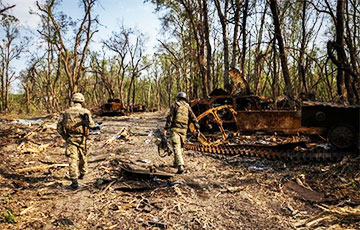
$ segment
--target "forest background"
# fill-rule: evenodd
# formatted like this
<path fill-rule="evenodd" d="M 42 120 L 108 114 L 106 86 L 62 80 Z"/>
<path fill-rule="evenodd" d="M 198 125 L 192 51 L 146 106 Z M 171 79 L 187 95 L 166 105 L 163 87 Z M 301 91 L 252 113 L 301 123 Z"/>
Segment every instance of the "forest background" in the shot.
<path fill-rule="evenodd" d="M 334 102 L 349 105 L 359 104 L 360 82 L 359 78 L 360 24 L 360 1 L 356 0 L 201 0 L 145 0 L 146 4 L 152 4 L 161 22 L 160 38 L 153 53 L 146 52 L 147 36 L 139 29 L 120 24 L 109 37 L 99 42 L 93 39 L 102 23 L 94 12 L 94 7 L 102 1 L 96 0 L 85 0 L 73 1 L 74 7 L 82 8 L 82 16 L 74 18 L 61 10 L 64 3 L 60 0 L 36 1 L 36 7 L 30 12 L 40 18 L 37 28 L 30 36 L 21 34 L 21 22 L 10 13 L 17 5 L 0 2 L 0 38 L 0 113 L 32 113 L 42 111 L 50 113 L 58 112 L 68 106 L 71 95 L 75 92 L 81 92 L 85 95 L 87 107 L 96 107 L 107 101 L 108 98 L 118 98 L 126 105 L 131 107 L 137 104 L 145 105 L 149 108 L 160 108 L 169 105 L 178 91 L 185 91 L 191 99 L 207 97 L 214 88 L 222 88 L 231 92 L 236 84 L 240 84 L 241 94 L 254 94 L 275 99 L 283 95 L 294 101 L 300 97 L 315 98 L 319 101 Z M 20 70 L 14 66 L 19 56 L 26 56 L 27 60 Z M 16 94 L 12 89 L 14 81 L 20 82 Z M 99 50 L 91 49 L 93 42 L 98 42 Z"/>

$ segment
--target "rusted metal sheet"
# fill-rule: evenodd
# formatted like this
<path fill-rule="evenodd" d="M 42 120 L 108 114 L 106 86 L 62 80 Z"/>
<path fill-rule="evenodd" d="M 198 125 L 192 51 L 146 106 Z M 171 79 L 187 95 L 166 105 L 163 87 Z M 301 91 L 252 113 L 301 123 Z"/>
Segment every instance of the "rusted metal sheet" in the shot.
<path fill-rule="evenodd" d="M 254 95 L 242 96 L 220 95 L 216 95 L 218 96 L 213 96 L 208 99 L 197 99 L 190 102 L 192 109 L 197 116 L 209 109 L 225 105 L 231 105 L 236 111 L 255 110 L 263 110 L 271 108 L 273 103 L 272 99 L 268 99 Z"/>
<path fill-rule="evenodd" d="M 286 134 L 295 134 L 299 133 L 310 134 L 319 134 L 324 132 L 324 128 L 309 128 L 301 126 L 301 111 L 289 110 L 269 110 L 267 111 L 237 111 L 237 117 L 239 121 L 239 125 L 240 131 L 273 131 L 282 132 Z"/>
<path fill-rule="evenodd" d="M 360 108 L 359 106 L 338 106 L 333 104 L 317 103 L 307 103 L 302 106 L 301 123 L 303 126 L 310 127 L 324 127 L 328 128 L 336 124 L 340 123 L 349 125 L 353 127 L 358 131 L 359 129 L 359 122 L 360 118 L 359 114 Z"/>

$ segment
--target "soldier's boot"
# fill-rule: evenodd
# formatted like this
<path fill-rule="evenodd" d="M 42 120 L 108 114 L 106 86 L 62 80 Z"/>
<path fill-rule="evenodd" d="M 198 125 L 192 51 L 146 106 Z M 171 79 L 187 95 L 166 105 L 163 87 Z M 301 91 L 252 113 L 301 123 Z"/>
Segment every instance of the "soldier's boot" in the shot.
<path fill-rule="evenodd" d="M 77 189 L 79 185 L 77 180 L 73 180 L 71 185 L 69 186 L 73 189 Z"/>
<path fill-rule="evenodd" d="M 180 165 L 179 167 L 178 165 L 178 169 L 177 174 L 182 174 L 184 170 L 184 166 L 183 165 Z"/>
<path fill-rule="evenodd" d="M 79 179 L 83 179 L 85 175 L 84 173 L 80 173 L 80 174 L 78 178 Z"/>

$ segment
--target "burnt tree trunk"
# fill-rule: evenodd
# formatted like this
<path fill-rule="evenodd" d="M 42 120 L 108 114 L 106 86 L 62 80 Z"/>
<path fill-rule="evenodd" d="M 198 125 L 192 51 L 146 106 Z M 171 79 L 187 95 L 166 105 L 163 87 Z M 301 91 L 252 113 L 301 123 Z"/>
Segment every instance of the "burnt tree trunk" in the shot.
<path fill-rule="evenodd" d="M 349 4 L 350 3 L 346 2 L 346 13 L 347 17 L 346 18 L 345 23 L 347 34 L 346 38 L 345 39 L 346 44 L 349 50 L 350 61 L 352 70 L 357 76 L 359 76 L 358 64 L 357 62 L 358 58 L 355 46 L 355 42 L 357 38 L 353 35 L 356 33 L 356 27 L 354 27 L 354 31 L 352 31 L 350 24 L 350 15 Z M 357 77 L 351 81 L 352 91 L 356 100 L 355 104 L 359 104 L 360 102 L 359 94 L 357 91 L 358 85 L 357 87 L 358 78 L 360 77 Z M 357 15 L 357 10 L 354 10 L 354 13 L 353 18 L 356 19 Z M 353 22 L 356 23 L 356 21 Z"/>
<path fill-rule="evenodd" d="M 345 50 L 344 45 L 344 16 L 345 0 L 337 0 L 337 7 L 336 18 L 334 18 L 335 23 L 336 35 L 336 42 L 330 41 L 327 44 L 327 50 L 329 57 L 332 61 L 338 68 L 337 73 L 337 91 L 339 98 L 339 102 L 345 104 L 349 104 L 347 103 L 354 104 L 354 95 L 350 79 L 350 75 L 353 75 L 356 80 L 358 76 L 353 72 L 351 68 L 347 63 L 347 59 Z M 336 59 L 334 53 L 333 55 L 333 50 L 336 50 L 337 57 Z"/>
<path fill-rule="evenodd" d="M 235 0 L 233 8 L 234 8 L 234 29 L 233 34 L 232 51 L 232 55 L 231 68 L 236 68 L 236 61 L 238 57 L 238 33 L 239 29 L 240 13 L 241 8 L 240 1 L 241 0 Z"/>
<path fill-rule="evenodd" d="M 206 47 L 206 78 L 207 82 L 206 82 L 208 90 L 209 93 L 212 89 L 212 77 L 211 73 L 212 55 L 212 50 L 210 42 L 210 32 L 208 18 L 208 7 L 207 0 L 203 0 L 203 11 L 202 9 L 203 16 L 204 32 Z"/>
<path fill-rule="evenodd" d="M 219 0 L 215 0 L 215 4 L 220 21 L 222 29 L 223 44 L 224 48 L 223 47 L 224 55 L 224 89 L 230 92 L 231 90 L 229 74 L 229 47 L 227 33 L 227 20 L 228 4 L 228 0 L 225 0 L 224 11 L 224 13 L 221 8 L 221 4 Z M 233 38 L 236 39 L 238 38 Z"/>
<path fill-rule="evenodd" d="M 279 78 L 277 70 L 277 53 L 276 44 L 276 40 L 274 37 L 273 42 L 273 80 L 272 84 L 273 98 L 276 99 L 279 95 L 279 82 L 278 78 Z"/>
<path fill-rule="evenodd" d="M 246 30 L 246 26 L 248 14 L 248 10 L 249 0 L 245 0 L 243 13 L 242 28 L 241 32 L 242 34 L 242 52 L 240 66 L 241 73 L 244 78 L 245 76 L 245 67 L 246 49 L 247 51 L 246 42 L 247 37 Z M 234 39 L 236 39 L 235 37 Z"/>
<path fill-rule="evenodd" d="M 338 61 L 341 66 L 339 67 L 343 67 L 344 62 L 346 61 L 346 56 L 344 48 L 343 50 L 344 44 L 344 7 L 345 1 L 343 0 L 338 0 L 337 2 L 336 23 L 336 46 L 339 47 L 337 54 Z M 337 77 L 337 91 L 340 98 L 340 103 L 345 103 L 346 101 L 347 95 L 345 83 L 345 72 L 342 68 L 338 68 Z"/>
<path fill-rule="evenodd" d="M 300 81 L 302 84 L 301 90 L 305 92 L 306 96 L 308 94 L 308 90 L 306 82 L 306 77 L 305 60 L 304 61 L 305 57 L 306 39 L 306 17 L 307 1 L 305 1 L 303 2 L 301 18 L 302 31 L 302 35 L 300 51 L 299 63 L 298 70 L 300 78 Z"/>
<path fill-rule="evenodd" d="M 287 56 L 284 45 L 284 41 L 283 39 L 281 30 L 279 17 L 277 0 L 270 0 L 270 6 L 273 18 L 274 27 L 275 31 L 275 38 L 276 38 L 278 42 L 280 58 L 282 70 L 282 72 L 285 84 L 285 93 L 290 99 L 294 99 L 294 95 L 290 77 L 287 60 Z"/>

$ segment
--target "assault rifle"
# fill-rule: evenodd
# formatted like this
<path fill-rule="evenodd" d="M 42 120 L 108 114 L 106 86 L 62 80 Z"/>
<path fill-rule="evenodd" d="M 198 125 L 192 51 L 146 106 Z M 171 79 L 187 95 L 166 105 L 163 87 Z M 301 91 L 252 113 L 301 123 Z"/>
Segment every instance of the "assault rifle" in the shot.
<path fill-rule="evenodd" d="M 83 134 L 84 136 L 88 136 L 89 134 L 90 125 L 89 116 L 87 113 L 83 113 L 85 114 L 80 114 L 80 116 L 82 119 L 81 126 L 82 124 L 83 130 Z"/>
<path fill-rule="evenodd" d="M 163 135 L 163 134 L 160 129 L 161 128 L 157 128 L 156 133 L 157 139 L 156 137 L 156 142 L 155 142 L 158 148 L 158 152 L 160 157 L 165 157 L 166 155 L 170 156 L 172 153 L 171 149 L 169 145 L 167 137 Z"/>

